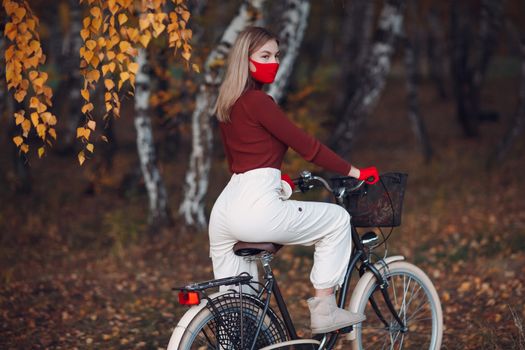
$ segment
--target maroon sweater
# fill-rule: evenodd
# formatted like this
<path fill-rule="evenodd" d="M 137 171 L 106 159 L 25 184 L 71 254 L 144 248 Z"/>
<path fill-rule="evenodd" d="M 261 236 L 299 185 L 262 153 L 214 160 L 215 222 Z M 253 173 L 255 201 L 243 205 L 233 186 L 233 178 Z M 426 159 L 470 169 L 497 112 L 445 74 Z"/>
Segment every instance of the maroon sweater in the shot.
<path fill-rule="evenodd" d="M 274 101 L 272 97 L 261 90 L 251 89 L 243 93 L 232 106 L 230 117 L 231 122 L 219 122 L 223 142 L 231 173 L 242 173 L 253 169 L 267 167 L 280 169 L 286 150 L 290 147 L 300 154 L 304 159 L 325 169 L 345 176 L 349 173 L 351 165 L 320 142 L 293 124 Z"/>

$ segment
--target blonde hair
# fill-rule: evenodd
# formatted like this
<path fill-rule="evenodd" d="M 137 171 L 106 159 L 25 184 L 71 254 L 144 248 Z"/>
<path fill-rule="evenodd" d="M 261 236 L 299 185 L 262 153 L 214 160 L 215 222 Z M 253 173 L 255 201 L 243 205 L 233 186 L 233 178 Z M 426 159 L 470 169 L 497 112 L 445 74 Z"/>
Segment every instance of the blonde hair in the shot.
<path fill-rule="evenodd" d="M 241 32 L 235 41 L 228 56 L 227 67 L 224 79 L 220 87 L 218 97 L 214 108 L 214 112 L 220 122 L 229 122 L 231 109 L 236 100 L 249 88 L 255 86 L 256 82 L 252 78 L 249 73 L 249 63 L 248 59 L 251 54 L 256 51 L 266 43 L 271 40 L 275 40 L 279 43 L 277 36 L 264 28 L 252 26 L 247 28 Z"/>

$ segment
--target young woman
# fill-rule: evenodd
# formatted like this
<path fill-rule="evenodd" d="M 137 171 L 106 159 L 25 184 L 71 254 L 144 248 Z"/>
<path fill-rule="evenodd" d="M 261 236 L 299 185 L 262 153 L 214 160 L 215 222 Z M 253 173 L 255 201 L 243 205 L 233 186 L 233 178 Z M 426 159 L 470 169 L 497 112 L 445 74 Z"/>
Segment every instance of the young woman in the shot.
<path fill-rule="evenodd" d="M 287 245 L 315 245 L 314 262 L 310 277 L 316 296 L 308 300 L 311 317 L 312 333 L 325 333 L 361 322 L 365 319 L 364 315 L 355 314 L 337 307 L 333 290 L 342 284 L 351 252 L 350 216 L 342 207 L 329 203 L 288 200 L 282 195 L 281 164 L 285 153 L 290 146 L 305 159 L 330 171 L 360 179 L 378 179 L 377 170 L 373 167 L 360 170 L 347 162 L 317 140 L 294 125 L 269 95 L 262 91 L 262 86 L 273 82 L 279 66 L 279 50 L 277 37 L 263 28 L 251 27 L 240 33 L 231 50 L 225 77 L 220 89 L 215 109 L 230 170 L 233 174 L 229 182 L 215 203 L 211 213 L 209 230 L 210 250 L 215 278 L 221 278 L 236 275 L 245 271 L 257 277 L 257 265 L 233 254 L 232 246 L 238 241 L 257 242 L 270 242 Z"/>

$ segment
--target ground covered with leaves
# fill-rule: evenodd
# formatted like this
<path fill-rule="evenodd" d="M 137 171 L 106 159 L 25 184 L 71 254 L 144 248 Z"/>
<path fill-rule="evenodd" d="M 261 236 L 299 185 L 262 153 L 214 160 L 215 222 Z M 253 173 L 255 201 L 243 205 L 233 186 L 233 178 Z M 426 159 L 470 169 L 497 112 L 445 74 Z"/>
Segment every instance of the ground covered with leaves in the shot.
<path fill-rule="evenodd" d="M 146 232 L 147 197 L 143 189 L 121 188 L 123 175 L 137 165 L 133 143 L 132 120 L 118 121 L 129 126 L 129 131 L 119 134 L 120 148 L 115 157 L 113 171 L 98 179 L 94 191 L 88 166 L 79 169 L 74 158 L 50 154 L 45 160 L 32 162 L 33 190 L 31 194 L 15 194 L 9 186 L 1 187 L 0 196 L 0 349 L 166 348 L 174 327 L 186 308 L 178 305 L 172 286 L 212 278 L 206 233 L 187 230 L 178 222 L 150 238 Z M 430 164 L 424 162 L 406 116 L 404 82 L 393 77 L 378 108 L 363 128 L 350 158 L 358 166 L 377 165 L 381 171 L 403 171 L 410 174 L 402 226 L 395 231 L 389 243 L 389 254 L 402 254 L 422 268 L 434 282 L 442 301 L 445 325 L 444 349 L 524 349 L 525 283 L 525 141 L 515 145 L 505 162 L 487 170 L 485 160 L 502 135 L 516 104 L 515 93 L 484 99 L 486 106 L 502 112 L 500 123 L 482 123 L 480 139 L 464 139 L 455 119 L 453 102 L 435 98 L 431 85 L 423 88 L 422 109 L 436 154 Z M 313 293 L 308 278 L 312 260 L 312 248 L 284 247 L 273 264 L 300 334 L 308 334 L 308 315 L 306 300 Z M 182 151 L 161 163 L 172 201 L 172 212 L 177 212 L 187 153 Z M 218 158 L 208 200 L 208 210 L 227 180 L 223 159 Z M 319 101 L 326 97 L 322 90 L 306 93 L 301 114 L 318 115 Z M 493 81 L 492 92 L 508 89 L 508 82 Z M 8 184 L 10 163 L 3 156 L 1 163 Z M 291 160 L 286 170 L 303 166 Z"/>

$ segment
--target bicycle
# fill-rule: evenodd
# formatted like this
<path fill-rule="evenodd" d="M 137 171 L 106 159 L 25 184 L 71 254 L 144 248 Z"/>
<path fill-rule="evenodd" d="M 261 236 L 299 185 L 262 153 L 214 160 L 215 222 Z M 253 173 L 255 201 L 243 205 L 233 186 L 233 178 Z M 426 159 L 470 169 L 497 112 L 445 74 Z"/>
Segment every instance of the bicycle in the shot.
<path fill-rule="evenodd" d="M 309 339 L 299 338 L 270 265 L 270 261 L 281 246 L 273 243 L 256 243 L 238 242 L 233 248 L 237 255 L 261 261 L 264 273 L 264 282 L 254 282 L 253 277 L 246 273 L 226 278 L 195 283 L 173 289 L 179 290 L 179 304 L 192 306 L 183 316 L 174 330 L 167 350 L 213 349 L 258 350 L 285 349 L 333 349 L 342 335 L 346 334 L 351 343 L 352 349 L 440 349 L 443 330 L 443 318 L 439 297 L 431 281 L 421 269 L 405 261 L 403 256 L 378 257 L 373 251 L 378 245 L 385 244 L 390 235 L 384 236 L 382 242 L 373 230 L 360 236 L 352 223 L 353 250 L 343 284 L 338 293 L 338 307 L 346 306 L 351 311 L 365 314 L 367 318 L 363 323 Z M 350 196 L 359 191 L 365 182 L 359 181 L 349 186 L 350 177 L 333 178 L 331 187 L 326 179 L 303 170 L 300 178 L 294 180 L 299 192 L 307 192 L 318 182 L 334 195 L 336 202 L 348 210 Z M 347 305 L 348 291 L 353 271 L 358 271 L 359 278 Z M 207 295 L 206 290 L 220 286 L 235 286 L 232 290 Z M 280 316 L 269 305 L 273 293 Z"/>

